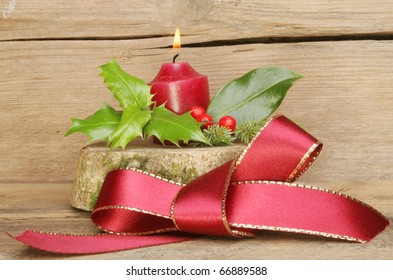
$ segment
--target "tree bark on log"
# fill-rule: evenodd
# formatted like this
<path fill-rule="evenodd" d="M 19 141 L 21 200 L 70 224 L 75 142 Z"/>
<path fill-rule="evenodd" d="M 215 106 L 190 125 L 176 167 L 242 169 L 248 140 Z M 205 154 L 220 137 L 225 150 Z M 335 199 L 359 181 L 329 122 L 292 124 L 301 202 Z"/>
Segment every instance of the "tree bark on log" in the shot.
<path fill-rule="evenodd" d="M 174 146 L 169 146 L 165 147 L 147 142 L 135 142 L 124 150 L 111 150 L 102 143 L 98 143 L 86 146 L 81 149 L 79 163 L 71 194 L 71 205 L 76 208 L 89 211 L 93 209 L 103 183 L 107 173 L 113 170 L 121 168 L 135 168 L 155 174 L 178 183 L 186 184 L 195 178 L 203 174 L 240 155 L 245 148 L 245 144 L 237 144 L 225 147 L 186 147 L 178 148 Z"/>

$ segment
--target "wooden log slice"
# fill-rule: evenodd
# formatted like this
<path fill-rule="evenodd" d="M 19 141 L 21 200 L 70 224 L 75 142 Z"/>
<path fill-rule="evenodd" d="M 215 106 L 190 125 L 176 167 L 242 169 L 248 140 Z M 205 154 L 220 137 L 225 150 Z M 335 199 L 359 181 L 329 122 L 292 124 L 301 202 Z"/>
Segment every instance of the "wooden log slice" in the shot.
<path fill-rule="evenodd" d="M 73 207 L 85 210 L 92 210 L 94 206 L 105 177 L 107 173 L 115 169 L 131 167 L 143 170 L 160 176 L 176 182 L 185 184 L 197 177 L 240 155 L 246 146 L 241 144 L 224 147 L 186 147 L 178 148 L 174 146 L 169 146 L 165 147 L 148 142 L 134 142 L 124 150 L 111 150 L 102 143 L 98 143 L 86 146 L 81 149 L 79 163 L 71 194 L 71 204 Z"/>

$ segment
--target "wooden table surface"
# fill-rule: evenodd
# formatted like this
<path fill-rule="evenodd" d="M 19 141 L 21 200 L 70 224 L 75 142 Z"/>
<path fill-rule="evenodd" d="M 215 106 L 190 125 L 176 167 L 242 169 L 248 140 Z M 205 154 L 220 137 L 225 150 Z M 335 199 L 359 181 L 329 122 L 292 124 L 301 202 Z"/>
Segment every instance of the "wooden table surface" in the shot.
<path fill-rule="evenodd" d="M 94 232 L 88 213 L 70 208 L 69 196 L 78 163 L 79 151 L 88 141 L 84 135 L 63 136 L 70 126 L 70 117 L 85 118 L 101 107 L 104 102 L 116 107 L 114 99 L 103 84 L 97 67 L 115 58 L 126 71 L 148 82 L 154 78 L 163 62 L 171 61 L 173 54 L 171 48 L 175 28 L 180 25 L 183 47 L 178 61 L 188 61 L 198 72 L 208 75 L 212 97 L 227 82 L 255 68 L 275 65 L 288 68 L 304 76 L 290 90 L 278 111 L 301 125 L 324 144 L 324 149 L 317 161 L 302 178 L 302 182 L 342 191 L 369 203 L 389 217 L 393 217 L 393 97 L 392 89 L 393 71 L 393 2 L 389 0 L 361 0 L 357 1 L 321 0 L 314 1 L 302 0 L 198 0 L 148 1 L 132 0 L 73 1 L 65 0 L 0 0 L 0 231 L 20 232 L 26 227 L 49 231 L 72 232 Z M 94 256 L 69 256 L 65 258 L 179 259 L 184 258 L 219 259 L 392 259 L 393 233 L 389 228 L 371 243 L 363 245 L 290 234 L 264 232 L 253 240 L 234 240 L 219 238 L 203 238 L 190 242 Z M 63 256 L 41 252 L 17 243 L 5 235 L 0 235 L 0 259 L 57 259 Z"/>
<path fill-rule="evenodd" d="M 323 259 L 393 259 L 393 228 L 390 227 L 368 244 L 361 244 L 328 239 L 311 236 L 263 231 L 255 239 L 236 239 L 213 237 L 204 237 L 188 242 L 137 249 L 113 253 L 82 256 L 84 255 L 63 255 L 45 252 L 32 248 L 18 242 L 4 234 L 0 235 L 0 259 L 169 259 L 278 259 Z M 97 232 L 89 217 L 89 213 L 69 207 L 70 184 L 20 184 L 0 184 L 0 231 L 15 234 L 22 231 L 26 228 L 51 232 L 76 233 L 92 233 Z M 346 184 L 330 186 L 330 189 L 342 192 L 362 200 L 378 209 L 388 217 L 393 218 L 393 197 L 390 182 L 380 182 L 373 184 Z"/>

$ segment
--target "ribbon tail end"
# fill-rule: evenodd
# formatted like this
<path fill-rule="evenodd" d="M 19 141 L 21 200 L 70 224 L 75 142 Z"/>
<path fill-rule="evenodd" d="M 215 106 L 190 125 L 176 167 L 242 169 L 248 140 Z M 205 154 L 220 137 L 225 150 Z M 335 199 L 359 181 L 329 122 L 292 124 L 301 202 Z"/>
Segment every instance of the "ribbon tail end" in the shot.
<path fill-rule="evenodd" d="M 143 236 L 121 235 L 107 234 L 77 235 L 37 232 L 29 230 L 26 230 L 17 236 L 14 236 L 9 233 L 5 233 L 12 238 L 31 247 L 44 251 L 61 254 L 77 254 L 75 255 L 89 254 L 106 253 L 146 247 L 176 243 L 193 240 L 195 237 L 177 235 L 171 234 L 161 235 Z"/>
<path fill-rule="evenodd" d="M 380 229 L 374 233 L 374 235 L 369 238 L 360 243 L 368 243 L 370 242 L 380 234 L 392 225 L 392 221 L 388 218 L 384 216 L 382 216 L 384 220 L 384 223 L 382 223 Z"/>

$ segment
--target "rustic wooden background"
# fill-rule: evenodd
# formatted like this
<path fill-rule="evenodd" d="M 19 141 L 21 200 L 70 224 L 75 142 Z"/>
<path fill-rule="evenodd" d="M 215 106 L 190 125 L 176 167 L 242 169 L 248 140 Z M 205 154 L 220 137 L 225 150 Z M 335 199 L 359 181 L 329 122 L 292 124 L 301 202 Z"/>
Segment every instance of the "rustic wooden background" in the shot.
<path fill-rule="evenodd" d="M 319 160 L 306 176 L 325 181 L 365 181 L 378 179 L 392 179 L 393 129 L 393 95 L 391 87 L 393 74 L 393 43 L 390 39 L 393 28 L 393 2 L 389 1 L 314 1 L 224 1 L 42 1 L 0 0 L 0 69 L 1 118 L 0 123 L 0 181 L 5 182 L 72 182 L 75 172 L 79 150 L 88 140 L 82 135 L 62 138 L 70 123 L 70 116 L 84 118 L 100 107 L 104 101 L 114 105 L 112 96 L 103 84 L 97 67 L 115 57 L 128 72 L 149 81 L 154 77 L 162 63 L 170 61 L 172 54 L 171 47 L 175 26 L 180 25 L 184 47 L 179 60 L 188 61 L 200 72 L 209 76 L 212 95 L 228 81 L 256 67 L 280 65 L 303 74 L 305 78 L 296 83 L 281 106 L 280 112 L 300 123 L 325 144 L 325 148 Z"/>
<path fill-rule="evenodd" d="M 5 219 L 9 219 L 14 191 L 23 190 L 32 195 L 38 186 L 47 186 L 47 190 L 71 186 L 77 165 L 79 150 L 88 140 L 82 135 L 62 137 L 70 125 L 70 117 L 84 118 L 100 107 L 105 102 L 114 105 L 114 100 L 99 76 L 98 67 L 114 58 L 129 72 L 147 81 L 152 80 L 162 63 L 172 59 L 171 43 L 176 25 L 181 27 L 183 48 L 178 61 L 188 61 L 198 71 L 209 76 L 212 96 L 225 83 L 256 67 L 279 65 L 305 75 L 290 91 L 278 111 L 302 125 L 326 145 L 315 165 L 301 179 L 306 182 L 322 182 L 336 186 L 352 184 L 383 185 L 383 192 L 375 195 L 392 199 L 393 161 L 393 2 L 386 0 L 337 1 L 333 0 L 306 1 L 268 0 L 234 0 L 116 1 L 100 0 L 72 1 L 0 0 L 0 184 L 0 194 L 3 193 Z M 393 215 L 393 208 L 386 207 L 387 214 Z"/>

